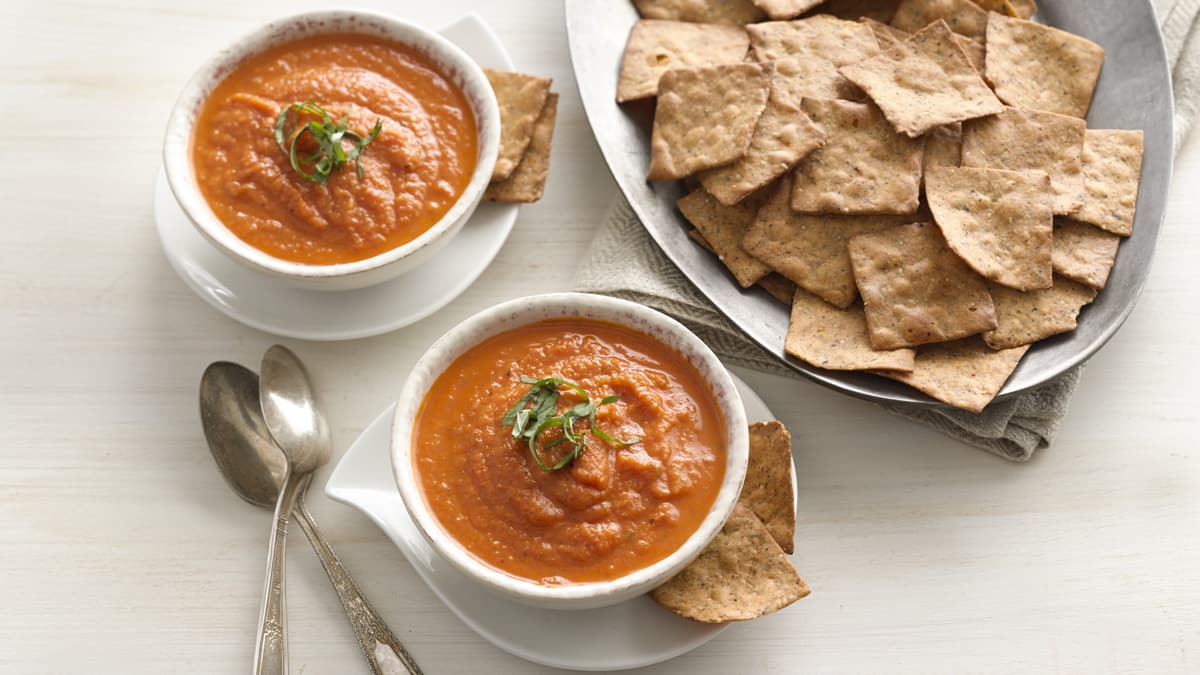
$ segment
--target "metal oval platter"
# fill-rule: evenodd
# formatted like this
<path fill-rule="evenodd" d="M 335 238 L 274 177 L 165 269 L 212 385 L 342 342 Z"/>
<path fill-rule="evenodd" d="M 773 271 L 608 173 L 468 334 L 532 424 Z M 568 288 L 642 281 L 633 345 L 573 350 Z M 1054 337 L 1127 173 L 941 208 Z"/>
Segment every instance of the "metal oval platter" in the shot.
<path fill-rule="evenodd" d="M 1081 35 L 1100 44 L 1107 54 L 1087 122 L 1089 128 L 1143 129 L 1146 137 L 1140 189 L 1133 234 L 1121 246 L 1105 290 L 1081 313 L 1077 330 L 1034 344 L 999 395 L 1003 397 L 1036 387 L 1088 359 L 1112 336 L 1130 313 L 1145 282 L 1164 214 L 1172 167 L 1173 120 L 1169 70 L 1159 28 L 1149 0 L 1040 0 L 1036 20 Z M 618 186 L 661 249 L 706 297 L 745 333 L 788 366 L 829 387 L 867 399 L 937 406 L 943 405 L 901 384 L 865 373 L 824 371 L 787 356 L 783 349 L 789 314 L 787 308 L 758 289 L 742 291 L 718 260 L 687 238 L 689 226 L 674 206 L 683 191 L 679 181 L 648 183 L 645 179 L 648 164 L 652 104 L 618 105 L 615 101 L 619 65 L 629 31 L 638 18 L 630 0 L 565 0 L 565 12 L 572 60 L 583 103 L 596 138 Z"/>

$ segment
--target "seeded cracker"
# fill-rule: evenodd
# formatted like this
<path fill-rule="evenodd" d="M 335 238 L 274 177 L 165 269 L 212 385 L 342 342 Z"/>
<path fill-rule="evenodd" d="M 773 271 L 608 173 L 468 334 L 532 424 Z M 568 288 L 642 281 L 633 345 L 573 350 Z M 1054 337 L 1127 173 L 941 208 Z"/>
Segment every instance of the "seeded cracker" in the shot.
<path fill-rule="evenodd" d="M 1054 278 L 1053 287 L 1042 290 L 1023 292 L 993 284 L 989 288 L 996 310 L 998 327 L 982 335 L 985 341 L 992 349 L 1004 349 L 1029 344 L 1054 335 L 1075 330 L 1077 323 L 1077 317 L 1082 307 L 1093 301 L 1097 293 L 1095 289 L 1064 278 Z"/>
<path fill-rule="evenodd" d="M 1048 289 L 1052 282 L 1052 244 L 1053 220 L 1049 177 L 1043 172 L 1025 171 L 1019 172 L 989 169 L 937 167 L 926 175 L 926 195 L 935 220 L 950 248 L 978 273 L 995 282 L 1020 290 Z"/>
<path fill-rule="evenodd" d="M 530 143 L 524 155 L 517 166 L 507 179 L 489 184 L 482 199 L 489 201 L 512 203 L 530 203 L 540 200 L 543 195 L 549 171 L 552 141 L 556 117 L 558 94 L 552 92 L 548 95 L 544 108 L 535 125 Z"/>
<path fill-rule="evenodd" d="M 746 474 L 739 500 L 746 505 L 763 524 L 770 535 L 785 553 L 794 553 L 795 510 L 795 498 L 792 485 L 791 470 L 793 464 L 791 438 L 789 432 L 780 421 L 753 423 L 749 425 L 749 460 Z"/>
<path fill-rule="evenodd" d="M 742 63 L 669 70 L 660 79 L 657 105 L 651 137 L 651 159 L 648 180 L 678 179 L 702 170 L 727 164 L 742 157 L 749 147 L 757 121 L 767 102 L 771 66 L 754 63 Z"/>
<path fill-rule="evenodd" d="M 721 260 L 730 270 L 743 288 L 747 288 L 763 278 L 772 270 L 742 250 L 739 243 L 754 216 L 758 206 L 754 197 L 734 206 L 723 206 L 701 188 L 678 200 L 677 206 L 686 218 L 701 234 Z"/>
<path fill-rule="evenodd" d="M 1065 218 L 1055 220 L 1052 260 L 1055 274 L 1087 285 L 1098 290 L 1103 289 L 1115 259 L 1121 238 L 1117 235 L 1107 232 L 1096 227 Z"/>
<path fill-rule="evenodd" d="M 828 14 L 845 20 L 857 20 L 864 17 L 883 23 L 889 23 L 895 15 L 900 0 L 827 0 L 814 10 L 813 14 Z"/>
<path fill-rule="evenodd" d="M 867 100 L 865 93 L 839 73 L 835 65 L 822 57 L 809 55 L 785 58 L 774 62 L 774 70 L 771 82 L 771 96 L 794 107 L 800 108 L 803 98 L 841 99 L 859 101 Z"/>
<path fill-rule="evenodd" d="M 962 166 L 1014 170 L 1039 170 L 1048 173 L 1055 196 L 1052 207 L 1055 215 L 1070 215 L 1083 203 L 1084 183 L 1082 165 L 1082 152 L 1086 126 L 1082 119 L 1052 113 L 1012 108 L 1008 108 L 1000 114 L 965 122 L 963 128 Z"/>
<path fill-rule="evenodd" d="M 918 209 L 923 139 L 911 139 L 897 134 L 874 104 L 822 99 L 804 99 L 801 108 L 826 132 L 826 144 L 803 159 L 795 169 L 791 204 L 793 209 L 803 213 L 877 214 L 911 214 Z"/>
<path fill-rule="evenodd" d="M 838 309 L 801 289 L 794 296 L 785 347 L 787 353 L 814 366 L 831 370 L 891 370 L 912 371 L 915 352 L 907 348 L 885 351 L 872 349 L 865 316 L 862 306 L 854 305 L 847 309 Z"/>
<path fill-rule="evenodd" d="M 856 283 L 863 298 L 872 348 L 884 350 L 945 341 L 977 334 L 996 327 L 995 312 L 984 279 L 971 270 L 946 244 L 936 226 L 931 223 L 916 223 L 877 233 L 860 235 L 851 239 L 848 246 Z"/>
<path fill-rule="evenodd" d="M 641 17 L 651 19 L 675 20 L 702 23 L 741 24 L 762 20 L 765 15 L 749 0 L 633 0 Z"/>
<path fill-rule="evenodd" d="M 825 134 L 803 111 L 781 101 L 776 97 L 771 97 L 757 123 L 751 143 L 746 155 L 731 164 L 700 173 L 699 179 L 706 190 L 725 205 L 735 204 L 789 170 L 799 161 L 814 150 L 824 144 Z"/>
<path fill-rule="evenodd" d="M 979 413 L 991 402 L 1009 378 L 1028 349 L 1029 345 L 998 351 L 993 350 L 976 336 L 964 340 L 923 346 L 918 350 L 914 368 L 911 373 L 879 371 L 879 374 L 903 382 L 936 399 L 958 408 Z"/>
<path fill-rule="evenodd" d="M 659 78 L 671 68 L 696 67 L 743 61 L 749 47 L 749 39 L 744 29 L 739 26 L 653 20 L 640 20 L 633 26 L 623 55 L 617 92 L 617 102 L 623 102 L 653 97 L 657 94 Z"/>
<path fill-rule="evenodd" d="M 765 62 L 800 56 L 818 56 L 840 67 L 878 54 L 880 49 L 870 28 L 855 21 L 847 21 L 824 15 L 817 15 L 799 20 L 767 22 L 746 26 L 755 60 Z"/>
<path fill-rule="evenodd" d="M 1085 194 L 1082 206 L 1072 217 L 1121 236 L 1128 236 L 1132 233 L 1143 154 L 1143 132 L 1120 130 L 1087 130 L 1082 155 Z"/>
<path fill-rule="evenodd" d="M 899 133 L 915 138 L 938 126 L 998 113 L 1004 110 L 1003 105 L 971 65 L 946 23 L 938 20 L 903 43 L 875 57 L 839 69 L 840 73 L 867 93 Z"/>
<path fill-rule="evenodd" d="M 772 20 L 784 20 L 794 18 L 820 4 L 824 0 L 753 0 L 754 4 L 760 9 Z"/>
<path fill-rule="evenodd" d="M 707 623 L 718 623 L 753 619 L 779 610 L 806 596 L 811 592 L 765 527 L 746 505 L 739 501 L 723 528 L 699 557 L 680 573 L 650 593 L 652 599 L 669 610 L 686 618 Z"/>
<path fill-rule="evenodd" d="M 504 180 L 514 171 L 524 155 L 532 138 L 535 124 L 545 107 L 551 83 L 550 79 L 518 73 L 496 71 L 485 69 L 485 73 L 495 93 L 499 106 L 501 122 L 501 135 L 499 152 L 493 172 L 492 181 Z"/>
<path fill-rule="evenodd" d="M 987 33 L 988 13 L 970 0 L 902 0 L 890 24 L 901 30 L 914 33 L 939 20 L 945 20 L 953 32 L 972 37 L 982 37 Z"/>
<path fill-rule="evenodd" d="M 1081 118 L 1086 117 L 1103 62 L 1104 52 L 1100 46 L 1081 37 L 1044 25 L 990 13 L 987 28 L 986 78 L 992 85 L 998 97 L 1009 105 L 1064 114 Z"/>

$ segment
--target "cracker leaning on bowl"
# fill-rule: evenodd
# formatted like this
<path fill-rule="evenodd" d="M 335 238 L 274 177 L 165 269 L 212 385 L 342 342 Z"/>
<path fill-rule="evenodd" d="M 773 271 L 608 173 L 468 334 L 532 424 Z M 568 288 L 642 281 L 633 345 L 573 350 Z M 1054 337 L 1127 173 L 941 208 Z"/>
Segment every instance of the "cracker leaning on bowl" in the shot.
<path fill-rule="evenodd" d="M 485 69 L 485 73 L 496 95 L 501 117 L 501 137 L 499 154 L 493 172 L 492 180 L 483 197 L 485 201 L 516 203 L 538 202 L 543 195 L 548 174 L 553 134 L 556 119 L 558 95 L 550 91 L 551 79 L 526 74 Z"/>
<path fill-rule="evenodd" d="M 691 7 L 688 22 L 719 15 L 720 27 L 691 26 L 684 34 L 723 36 L 710 50 L 693 47 L 695 40 L 660 40 L 660 72 L 641 68 L 640 91 L 649 91 L 654 72 L 660 74 L 649 180 L 686 179 L 694 190 L 678 203 L 681 211 L 744 289 L 781 276 L 797 285 L 785 352 L 820 368 L 865 370 L 900 380 L 947 404 L 978 412 L 994 398 L 1031 344 L 1087 321 L 1086 307 L 1105 284 L 1121 238 L 1132 234 L 1144 138 L 1140 130 L 1091 130 L 1084 121 L 1103 65 L 1103 49 L 1085 38 L 1027 20 L 1037 11 L 1033 0 L 765 0 L 755 3 L 770 22 L 738 3 L 713 0 L 648 0 L 637 5 Z M 649 21 L 634 27 L 625 61 L 645 58 Z"/>

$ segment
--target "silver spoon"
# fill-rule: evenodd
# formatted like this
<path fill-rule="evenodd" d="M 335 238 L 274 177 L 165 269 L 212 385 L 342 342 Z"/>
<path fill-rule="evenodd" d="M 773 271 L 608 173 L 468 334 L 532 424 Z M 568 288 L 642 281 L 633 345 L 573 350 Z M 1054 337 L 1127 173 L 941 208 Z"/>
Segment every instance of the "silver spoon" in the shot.
<path fill-rule="evenodd" d="M 238 364 L 218 361 L 207 368 L 201 380 L 200 401 L 202 424 L 212 454 L 222 474 L 236 494 L 253 505 L 270 508 L 275 505 L 287 472 L 286 459 L 271 436 L 261 411 L 258 376 Z M 336 591 L 373 673 L 382 674 L 402 673 L 405 669 L 414 675 L 422 672 L 384 622 L 362 596 L 357 586 L 321 534 L 301 495 L 295 511 L 300 517 L 298 522 L 314 548 Z"/>

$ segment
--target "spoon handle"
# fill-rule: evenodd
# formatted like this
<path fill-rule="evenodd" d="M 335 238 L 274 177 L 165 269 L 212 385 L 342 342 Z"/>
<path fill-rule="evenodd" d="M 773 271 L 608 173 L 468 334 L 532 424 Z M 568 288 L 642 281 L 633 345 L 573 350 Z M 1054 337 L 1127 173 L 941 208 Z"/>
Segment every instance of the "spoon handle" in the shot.
<path fill-rule="evenodd" d="M 273 526 L 268 551 L 266 576 L 259 619 L 254 661 L 254 675 L 286 675 L 288 668 L 286 611 L 285 602 L 285 557 L 288 520 L 298 497 L 311 478 L 311 473 L 297 477 L 290 470 L 276 502 Z"/>
<path fill-rule="evenodd" d="M 312 545 L 340 599 L 347 617 L 371 669 L 375 675 L 400 675 L 406 671 L 412 675 L 422 675 L 422 671 L 405 648 L 394 635 L 384 621 L 367 602 L 354 581 L 319 530 L 301 494 L 296 509 L 299 524 Z"/>

